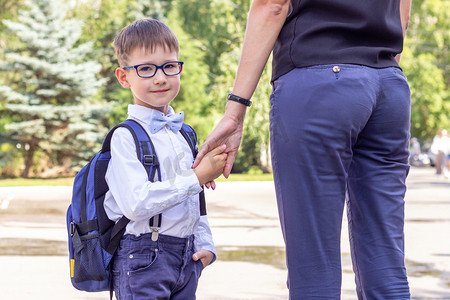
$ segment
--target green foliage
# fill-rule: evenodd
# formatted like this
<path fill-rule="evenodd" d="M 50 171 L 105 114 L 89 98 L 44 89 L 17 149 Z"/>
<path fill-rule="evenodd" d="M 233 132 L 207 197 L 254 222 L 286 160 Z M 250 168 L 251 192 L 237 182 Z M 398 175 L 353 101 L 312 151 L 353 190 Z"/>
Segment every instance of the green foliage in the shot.
<path fill-rule="evenodd" d="M 209 1 L 204 0 L 194 1 L 181 0 L 176 2 L 175 8 L 179 14 L 179 18 L 184 24 L 183 29 L 191 36 L 191 41 L 187 40 L 180 43 L 181 47 L 194 43 L 203 50 L 203 61 L 209 68 L 209 82 L 206 86 L 206 94 L 198 90 L 193 93 L 194 98 L 199 99 L 198 105 L 201 109 L 197 115 L 202 116 L 204 126 L 200 126 L 200 140 L 206 139 L 206 135 L 221 118 L 226 102 L 226 96 L 232 87 L 241 51 L 240 46 L 243 40 L 248 9 L 251 1 L 227 1 L 223 0 Z M 261 161 L 261 153 L 268 157 L 269 139 L 269 97 L 271 90 L 270 83 L 270 62 L 262 77 L 253 97 L 254 103 L 251 109 L 249 109 L 245 120 L 243 140 L 233 167 L 233 172 L 247 172 L 255 167 L 266 171 L 270 170 L 268 160 Z M 183 89 L 186 83 L 183 77 Z M 198 61 L 196 67 L 200 68 Z"/>
<path fill-rule="evenodd" d="M 446 0 L 413 0 L 411 18 L 405 43 L 405 49 L 401 61 L 401 65 L 407 77 L 411 87 L 412 101 L 411 128 L 411 134 L 423 141 L 430 140 L 436 133 L 439 128 L 450 128 L 450 52 L 448 45 L 450 45 L 450 2 Z"/>
<path fill-rule="evenodd" d="M 7 0 L 0 0 L 0 20 L 8 19 L 9 20 L 16 20 L 18 8 L 22 6 L 24 1 L 22 0 L 13 0 L 15 1 Z M 5 45 L 3 39 L 7 37 L 6 28 L 1 22 L 0 24 L 0 49 L 4 49 Z"/>
<path fill-rule="evenodd" d="M 8 19 L 13 20 L 17 20 L 17 14 L 18 8 L 23 5 L 22 0 L 11 1 L 9 0 L 0 0 L 0 20 Z M 7 44 L 12 44 L 16 42 L 14 38 L 9 35 L 3 22 L 0 22 L 0 61 L 4 59 L 4 52 L 7 47 Z M 11 120 L 10 116 L 0 113 L 0 134 L 5 131 L 4 126 L 12 121 Z M 7 82 L 8 76 L 5 74 L 4 76 L 0 76 L 0 86 Z M 4 110 L 4 103 L 0 102 L 0 112 Z M 3 156 L 0 152 L 0 165 Z M 6 167 L 2 166 L 2 170 Z"/>
<path fill-rule="evenodd" d="M 420 139 L 424 140 L 435 135 L 438 128 L 440 128 L 448 117 L 445 113 L 445 107 L 444 107 L 446 95 L 443 73 L 433 62 L 433 56 L 429 54 L 421 54 L 414 58 L 409 57 L 410 54 L 406 51 L 404 54 L 405 61 L 402 65 L 408 78 L 411 90 L 411 117 L 412 121 L 411 126 L 411 135 Z"/>
<path fill-rule="evenodd" d="M 18 155 L 20 154 L 16 151 L 16 147 L 10 143 L 6 143 L 6 141 L 2 141 L 0 145 L 0 177 L 14 177 L 18 175 L 20 170 L 19 171 L 19 166 L 23 163 L 23 159 Z"/>
<path fill-rule="evenodd" d="M 210 80 L 208 76 L 209 68 L 205 61 L 205 52 L 201 49 L 201 45 L 198 41 L 194 39 L 183 30 L 183 25 L 180 21 L 179 11 L 173 10 L 168 16 L 167 24 L 176 34 L 179 41 L 180 49 L 180 54 L 179 59 L 184 62 L 183 69 L 181 76 L 181 86 L 180 93 L 171 104 L 176 111 L 185 111 L 185 122 L 192 126 L 196 131 L 200 141 L 206 139 L 207 134 L 211 131 L 214 120 L 211 114 L 206 113 L 214 100 L 208 95 L 207 90 L 210 84 Z"/>
<path fill-rule="evenodd" d="M 185 0 L 178 0 L 176 3 L 176 8 L 184 25 L 183 29 L 199 42 L 201 43 L 202 48 L 205 52 L 205 62 L 209 67 L 211 72 L 210 76 L 217 76 L 221 71 L 219 60 L 222 54 L 233 50 L 240 42 L 243 37 L 241 34 L 243 31 L 242 27 L 245 26 L 245 22 L 237 22 L 234 13 L 238 7 L 232 1 L 224 0 L 199 0 L 195 1 Z"/>
<path fill-rule="evenodd" d="M 75 163 L 92 155 L 92 146 L 100 139 L 99 132 L 102 128 L 108 107 L 101 104 L 93 104 L 89 101 L 103 82 L 95 77 L 101 67 L 96 61 L 85 61 L 85 56 L 91 49 L 91 43 L 77 44 L 81 31 L 81 23 L 74 19 L 65 19 L 68 4 L 60 0 L 40 0 L 29 3 L 29 9 L 19 11 L 18 22 L 6 20 L 3 22 L 11 34 L 17 36 L 22 44 L 5 51 L 6 61 L 1 62 L 0 70 L 8 73 L 7 85 L 0 86 L 0 92 L 3 108 L 2 115 L 10 115 L 12 122 L 5 126 L 7 138 L 20 145 L 20 150 L 25 158 L 25 166 L 22 176 L 26 177 L 35 162 L 35 155 L 43 151 L 54 164 L 66 164 L 70 168 L 70 161 Z"/>
<path fill-rule="evenodd" d="M 450 39 L 450 2 L 447 0 L 417 0 L 413 2 L 413 11 L 411 17 L 411 25 L 408 30 L 411 37 L 409 44 L 412 50 L 416 53 L 428 53 L 433 55 L 433 59 L 439 68 L 443 69 L 445 74 L 446 82 L 449 83 L 450 75 L 450 69 L 449 65 L 450 61 L 449 51 Z"/>

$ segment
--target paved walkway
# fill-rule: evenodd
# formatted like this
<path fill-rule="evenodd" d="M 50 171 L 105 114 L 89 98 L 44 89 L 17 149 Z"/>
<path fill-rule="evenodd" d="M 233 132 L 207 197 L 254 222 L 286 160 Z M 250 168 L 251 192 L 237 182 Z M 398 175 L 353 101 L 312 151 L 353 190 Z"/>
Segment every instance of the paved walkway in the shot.
<path fill-rule="evenodd" d="M 208 211 L 211 226 L 219 253 L 218 261 L 203 271 L 197 295 L 199 300 L 226 299 L 288 299 L 285 281 L 287 272 L 284 266 L 283 241 L 278 220 L 273 182 L 219 182 L 215 192 L 207 191 Z M 0 299 L 77 299 L 108 299 L 109 293 L 87 293 L 74 290 L 68 278 L 68 260 L 65 255 L 66 237 L 64 212 L 69 202 L 71 191 L 70 187 L 32 187 L 10 188 L 0 187 L 0 255 Z M 450 299 L 450 180 L 437 180 L 431 168 L 413 168 L 410 173 L 406 203 L 406 259 L 413 299 Z M 342 300 L 356 300 L 353 275 L 349 256 L 348 235 L 344 217 L 342 240 L 343 282 L 342 287 Z"/>

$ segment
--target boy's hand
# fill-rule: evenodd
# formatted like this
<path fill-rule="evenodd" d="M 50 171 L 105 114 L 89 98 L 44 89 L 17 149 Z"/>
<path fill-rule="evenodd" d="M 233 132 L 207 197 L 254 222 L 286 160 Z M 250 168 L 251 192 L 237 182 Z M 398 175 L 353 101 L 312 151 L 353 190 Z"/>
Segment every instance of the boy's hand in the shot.
<path fill-rule="evenodd" d="M 198 261 L 200 259 L 203 265 L 203 269 L 204 268 L 210 264 L 214 257 L 214 255 L 211 251 L 207 250 L 199 250 L 199 251 L 194 254 L 193 254 L 192 258 L 194 261 Z"/>
<path fill-rule="evenodd" d="M 221 175 L 223 172 L 227 157 L 227 154 L 225 153 L 226 145 L 223 145 L 216 148 L 210 152 L 205 155 L 204 157 L 194 170 L 198 178 L 200 185 L 203 185 L 212 181 Z"/>

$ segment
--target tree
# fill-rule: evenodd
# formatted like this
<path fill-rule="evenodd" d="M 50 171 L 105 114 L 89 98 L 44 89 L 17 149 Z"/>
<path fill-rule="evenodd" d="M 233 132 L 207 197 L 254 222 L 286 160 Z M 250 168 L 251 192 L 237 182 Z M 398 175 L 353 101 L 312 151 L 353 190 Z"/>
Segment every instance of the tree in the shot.
<path fill-rule="evenodd" d="M 411 134 L 423 141 L 431 139 L 436 133 L 439 128 L 450 128 L 450 122 L 450 51 L 449 47 L 450 41 L 450 2 L 446 0 L 413 0 L 411 18 L 405 42 L 405 50 L 401 60 L 401 65 L 403 69 L 411 87 L 412 106 L 411 123 Z"/>
<path fill-rule="evenodd" d="M 1 62 L 0 70 L 8 75 L 8 83 L 0 87 L 0 99 L 4 106 L 2 113 L 10 116 L 13 122 L 5 126 L 7 137 L 19 145 L 25 161 L 22 176 L 27 177 L 38 153 L 43 153 L 55 164 L 72 167 L 82 160 L 88 159 L 92 154 L 93 145 L 99 142 L 105 134 L 106 113 L 111 109 L 103 103 L 92 103 L 92 98 L 104 81 L 95 78 L 101 67 L 96 61 L 85 61 L 85 57 L 91 50 L 91 43 L 77 44 L 81 31 L 81 22 L 74 19 L 66 19 L 68 4 L 61 0 L 40 0 L 28 2 L 28 9 L 19 11 L 18 22 L 8 21 L 3 22 L 10 33 L 18 37 L 21 42 L 19 46 L 7 49 L 5 53 L 6 61 Z"/>
<path fill-rule="evenodd" d="M 195 1 L 185 0 L 178 0 L 176 3 L 176 9 L 178 10 L 180 18 L 183 24 L 183 29 L 199 42 L 205 52 L 205 63 L 210 67 L 210 75 L 212 80 L 221 73 L 221 68 L 219 59 L 223 53 L 231 52 L 239 44 L 243 37 L 242 32 L 244 31 L 246 19 L 236 19 L 237 12 L 246 14 L 249 7 L 244 7 L 237 5 L 236 1 L 220 0 L 199 0 Z"/>
<path fill-rule="evenodd" d="M 18 7 L 22 6 L 22 0 L 11 1 L 7 0 L 0 0 L 0 20 L 7 19 L 13 19 L 13 20 L 17 18 L 17 13 Z M 6 47 L 8 38 L 8 34 L 6 31 L 6 26 L 0 21 L 0 61 L 4 56 L 4 50 Z M 8 116 L 4 116 L 4 117 L 0 119 L 0 133 L 4 131 L 4 125 L 10 122 L 10 118 Z M 4 84 L 7 79 L 5 75 L 0 78 L 0 85 Z M 0 112 L 3 108 L 3 105 L 0 101 Z M 10 44 L 14 42 L 9 37 L 9 42 Z"/>
<path fill-rule="evenodd" d="M 450 51 L 449 47 L 450 43 L 450 2 L 447 0 L 413 0 L 412 6 L 411 21 L 408 30 L 408 46 L 413 51 L 414 56 L 425 53 L 433 55 L 433 60 L 437 67 L 443 70 L 446 84 L 450 84 Z"/>
<path fill-rule="evenodd" d="M 204 94 L 199 90 L 193 92 L 203 98 L 198 98 L 199 114 L 205 119 L 202 128 L 200 140 L 204 140 L 213 127 L 222 117 L 227 95 L 232 87 L 241 51 L 241 47 L 243 41 L 248 12 L 251 0 L 239 0 L 235 1 L 219 0 L 210 1 L 204 0 L 192 1 L 180 0 L 173 6 L 179 15 L 179 19 L 183 24 L 183 30 L 189 34 L 191 38 L 203 51 L 203 61 L 209 68 L 209 83 Z M 271 92 L 270 79 L 271 69 L 269 61 L 253 97 L 253 104 L 246 114 L 242 143 L 234 164 L 232 171 L 236 173 L 245 172 L 255 169 L 266 171 L 270 171 L 269 138 L 269 97 Z"/>
<path fill-rule="evenodd" d="M 17 0 L 13 1 L 7 0 L 0 0 L 0 18 L 1 20 L 6 19 L 15 19 L 16 17 L 17 8 L 21 6 L 23 1 L 24 0 Z M 6 34 L 5 30 L 5 26 L 1 23 L 0 24 L 0 49 L 4 49 L 6 45 L 5 42 Z"/>
<path fill-rule="evenodd" d="M 407 76 L 411 91 L 411 135 L 425 141 L 433 137 L 436 133 L 438 128 L 446 125 L 446 117 L 448 121 L 448 113 L 446 113 L 445 103 L 446 95 L 443 71 L 433 63 L 434 57 L 429 54 L 420 54 L 413 58 L 410 52 L 407 48 L 402 57 L 402 66 Z"/>

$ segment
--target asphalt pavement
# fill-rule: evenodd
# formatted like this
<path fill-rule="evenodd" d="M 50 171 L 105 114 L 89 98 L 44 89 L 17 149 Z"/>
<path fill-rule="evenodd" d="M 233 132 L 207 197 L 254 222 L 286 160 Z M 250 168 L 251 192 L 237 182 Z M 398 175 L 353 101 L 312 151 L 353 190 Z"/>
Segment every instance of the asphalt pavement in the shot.
<path fill-rule="evenodd" d="M 287 271 L 284 262 L 284 245 L 278 220 L 273 182 L 218 182 L 216 191 L 206 191 L 209 220 L 218 252 L 218 260 L 203 271 L 197 294 L 199 300 L 226 299 L 289 299 L 286 284 Z M 65 212 L 70 201 L 71 187 L 41 187 L 0 187 L 0 299 L 28 300 L 33 299 L 109 299 L 109 293 L 88 293 L 75 290 L 70 283 L 66 245 Z M 450 299 L 450 180 L 436 177 L 432 168 L 412 168 L 407 182 L 405 235 L 406 261 L 410 285 L 413 299 Z M 347 300 L 357 299 L 355 294 L 354 276 L 351 265 L 346 218 L 344 217 L 342 231 L 342 260 L 343 270 L 342 299 Z"/>

